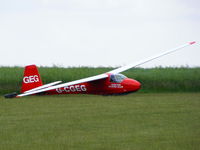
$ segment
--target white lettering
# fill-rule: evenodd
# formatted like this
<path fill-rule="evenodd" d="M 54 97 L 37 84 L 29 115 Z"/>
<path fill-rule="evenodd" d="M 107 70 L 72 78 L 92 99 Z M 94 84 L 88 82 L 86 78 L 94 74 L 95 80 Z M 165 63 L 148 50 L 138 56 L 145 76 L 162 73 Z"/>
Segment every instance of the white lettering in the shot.
<path fill-rule="evenodd" d="M 31 84 L 32 83 L 34 82 L 34 76 L 29 76 L 29 80 Z"/>
<path fill-rule="evenodd" d="M 58 93 L 62 93 L 62 89 L 61 88 L 57 88 L 56 90 Z"/>
<path fill-rule="evenodd" d="M 80 92 L 81 90 L 79 85 L 75 85 L 75 87 L 76 91 Z"/>
<path fill-rule="evenodd" d="M 24 77 L 23 80 L 24 83 L 29 83 L 29 78 L 28 77 Z"/>
<path fill-rule="evenodd" d="M 124 87 L 120 84 L 112 84 L 107 87 L 109 88 L 122 88 Z"/>
<path fill-rule="evenodd" d="M 64 91 L 66 92 L 70 92 L 69 87 L 65 86 L 67 87 L 64 87 Z"/>
<path fill-rule="evenodd" d="M 86 85 L 82 85 L 80 87 L 82 92 L 83 91 L 87 91 L 87 90 L 85 86 Z"/>
<path fill-rule="evenodd" d="M 71 92 L 75 92 L 76 90 L 74 86 L 70 86 L 70 90 Z"/>
<path fill-rule="evenodd" d="M 86 89 L 85 85 L 74 85 L 70 86 L 69 87 L 67 86 L 62 88 L 58 88 L 55 90 L 59 93 L 60 93 L 67 92 L 65 93 L 72 92 L 82 92 L 87 91 L 87 87 Z"/>
<path fill-rule="evenodd" d="M 26 76 L 23 78 L 23 82 L 27 84 L 28 83 L 29 83 L 39 82 L 39 78 L 38 75 L 33 75 L 35 76 Z"/>
<path fill-rule="evenodd" d="M 34 77 L 35 82 L 39 82 L 39 78 L 36 74 Z"/>

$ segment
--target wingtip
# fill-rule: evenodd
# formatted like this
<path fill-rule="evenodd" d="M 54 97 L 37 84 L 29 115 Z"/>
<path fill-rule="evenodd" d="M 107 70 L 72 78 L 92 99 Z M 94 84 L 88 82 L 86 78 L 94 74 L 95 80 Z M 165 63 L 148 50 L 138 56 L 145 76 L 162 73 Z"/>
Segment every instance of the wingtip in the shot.
<path fill-rule="evenodd" d="M 197 41 L 193 41 L 188 43 L 191 45 L 197 43 L 195 42 Z"/>

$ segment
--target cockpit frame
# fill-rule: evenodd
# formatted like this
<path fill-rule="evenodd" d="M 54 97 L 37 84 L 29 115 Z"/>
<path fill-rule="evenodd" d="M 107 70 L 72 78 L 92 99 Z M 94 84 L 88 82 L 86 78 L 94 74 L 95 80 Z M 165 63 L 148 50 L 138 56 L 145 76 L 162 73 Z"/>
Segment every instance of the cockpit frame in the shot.
<path fill-rule="evenodd" d="M 110 77 L 110 82 L 115 83 L 120 83 L 125 79 L 127 78 L 125 75 L 121 74 L 111 74 Z"/>

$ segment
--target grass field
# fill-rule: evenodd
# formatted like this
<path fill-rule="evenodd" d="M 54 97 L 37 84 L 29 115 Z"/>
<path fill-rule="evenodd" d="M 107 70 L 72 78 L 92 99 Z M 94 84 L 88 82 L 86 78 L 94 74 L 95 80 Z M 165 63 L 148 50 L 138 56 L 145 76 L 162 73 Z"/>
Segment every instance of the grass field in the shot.
<path fill-rule="evenodd" d="M 40 97 L 35 96 L 16 99 L 8 99 L 0 98 L 0 150 L 7 150 L 81 150 L 200 150 L 200 93 L 180 93 L 148 94 L 136 93 L 125 96 L 105 96 L 83 95 L 46 96 Z"/>

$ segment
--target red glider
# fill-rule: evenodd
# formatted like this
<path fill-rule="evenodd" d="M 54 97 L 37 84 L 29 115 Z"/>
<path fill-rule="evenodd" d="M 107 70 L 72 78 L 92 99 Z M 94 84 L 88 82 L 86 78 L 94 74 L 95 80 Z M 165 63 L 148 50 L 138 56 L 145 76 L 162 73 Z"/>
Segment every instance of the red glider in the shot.
<path fill-rule="evenodd" d="M 61 81 L 58 81 L 51 83 L 43 85 L 37 68 L 35 65 L 30 65 L 25 67 L 24 75 L 23 80 L 21 92 L 21 94 L 13 93 L 5 95 L 6 98 L 21 97 L 25 96 L 39 94 L 37 95 L 42 95 L 65 94 L 88 94 L 111 95 L 117 95 L 131 93 L 136 91 L 140 89 L 141 87 L 141 83 L 133 79 L 128 78 L 120 73 L 129 69 L 140 65 L 160 57 L 176 51 L 190 45 L 194 44 L 196 42 L 190 42 L 188 43 L 180 46 L 162 53 L 139 62 L 127 65 L 103 74 L 98 75 L 78 80 L 65 83 L 61 84 L 60 85 Z"/>

